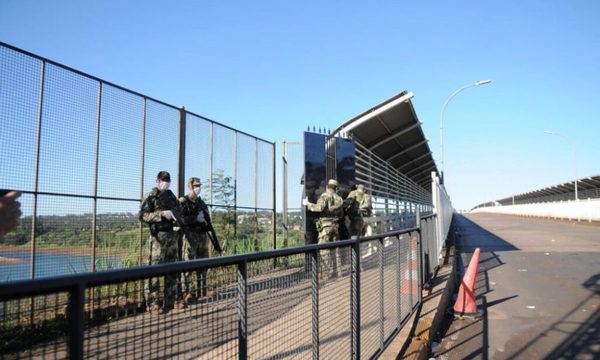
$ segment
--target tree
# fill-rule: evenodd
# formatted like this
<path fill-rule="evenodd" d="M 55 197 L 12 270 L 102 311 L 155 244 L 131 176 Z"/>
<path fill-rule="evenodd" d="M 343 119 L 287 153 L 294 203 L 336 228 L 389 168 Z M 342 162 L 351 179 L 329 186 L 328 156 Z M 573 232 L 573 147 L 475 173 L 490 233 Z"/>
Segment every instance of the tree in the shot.
<path fill-rule="evenodd" d="M 217 169 L 212 175 L 211 181 L 207 181 L 208 185 L 208 194 L 212 194 L 212 220 L 215 230 L 219 236 L 222 243 L 223 249 L 236 235 L 236 222 L 235 199 L 235 186 L 232 176 L 226 176 L 223 169 Z"/>

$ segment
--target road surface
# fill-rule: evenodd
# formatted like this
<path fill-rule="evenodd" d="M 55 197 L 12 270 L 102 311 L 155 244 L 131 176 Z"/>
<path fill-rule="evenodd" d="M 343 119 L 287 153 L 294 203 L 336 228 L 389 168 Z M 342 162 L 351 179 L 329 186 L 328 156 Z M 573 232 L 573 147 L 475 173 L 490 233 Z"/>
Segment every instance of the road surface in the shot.
<path fill-rule="evenodd" d="M 466 267 L 475 248 L 479 247 L 481 251 L 477 280 L 475 285 L 478 307 L 484 311 L 480 319 L 449 320 L 450 324 L 442 329 L 441 342 L 432 355 L 438 359 L 600 359 L 600 244 L 600 226 L 586 223 L 578 223 L 489 214 L 472 214 L 457 217 L 457 248 Z"/>

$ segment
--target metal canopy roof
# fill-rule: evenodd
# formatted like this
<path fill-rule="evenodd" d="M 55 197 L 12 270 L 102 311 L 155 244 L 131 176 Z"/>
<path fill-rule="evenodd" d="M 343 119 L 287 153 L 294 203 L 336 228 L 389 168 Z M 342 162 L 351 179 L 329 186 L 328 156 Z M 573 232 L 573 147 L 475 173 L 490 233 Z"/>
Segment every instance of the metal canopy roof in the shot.
<path fill-rule="evenodd" d="M 369 150 L 388 162 L 394 168 L 408 177 L 427 191 L 431 191 L 431 171 L 438 171 L 419 121 L 410 100 L 414 95 L 409 92 L 405 91 L 364 112 L 349 120 L 335 130 L 334 135 L 346 135 L 353 138 Z"/>
<path fill-rule="evenodd" d="M 520 194 L 514 196 L 514 202 L 523 201 L 534 200 L 542 198 L 546 196 L 569 194 L 574 193 L 574 181 L 564 183 L 540 189 Z M 599 175 L 578 179 L 577 181 L 578 187 L 578 191 L 582 193 L 587 190 L 591 190 L 600 189 L 600 175 Z M 512 204 L 513 198 L 512 196 L 497 200 L 497 202 L 504 205 Z"/>

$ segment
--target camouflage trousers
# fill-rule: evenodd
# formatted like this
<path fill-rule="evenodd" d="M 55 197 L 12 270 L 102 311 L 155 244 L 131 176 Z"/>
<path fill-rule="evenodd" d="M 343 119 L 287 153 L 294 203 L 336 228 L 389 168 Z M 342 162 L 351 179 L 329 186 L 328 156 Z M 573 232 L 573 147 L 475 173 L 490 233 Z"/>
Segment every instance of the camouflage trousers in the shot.
<path fill-rule="evenodd" d="M 170 231 L 172 232 L 160 232 L 155 236 L 150 236 L 149 241 L 150 254 L 149 255 L 148 264 L 153 265 L 178 261 L 178 232 Z M 176 299 L 177 291 L 177 275 L 173 274 L 164 276 L 164 295 L 162 298 L 162 306 L 167 309 L 172 309 Z M 145 287 L 146 305 L 149 307 L 155 304 L 160 306 L 161 302 L 161 293 L 160 278 L 149 278 L 145 283 Z"/>
<path fill-rule="evenodd" d="M 364 236 L 366 229 L 365 223 L 362 217 L 358 216 L 359 217 L 355 217 L 351 218 L 350 225 L 350 233 L 351 237 Z"/>
<path fill-rule="evenodd" d="M 182 244 L 182 251 L 181 255 L 183 261 L 205 258 L 209 257 L 208 240 L 207 233 L 190 231 L 189 233 L 190 237 L 183 235 Z M 181 289 L 182 295 L 187 294 L 194 294 L 197 296 L 205 296 L 207 284 L 207 269 L 193 272 L 186 272 L 181 274 Z"/>
<path fill-rule="evenodd" d="M 341 270 L 342 260 L 340 254 L 340 250 L 336 248 L 336 249 L 321 251 L 321 263 L 323 268 L 322 272 L 325 273 L 326 271 L 330 274 L 337 274 L 338 271 Z M 337 223 L 331 223 L 327 224 L 323 224 L 319 233 L 319 244 L 330 242 L 338 240 L 339 236 L 338 230 L 339 228 Z"/>

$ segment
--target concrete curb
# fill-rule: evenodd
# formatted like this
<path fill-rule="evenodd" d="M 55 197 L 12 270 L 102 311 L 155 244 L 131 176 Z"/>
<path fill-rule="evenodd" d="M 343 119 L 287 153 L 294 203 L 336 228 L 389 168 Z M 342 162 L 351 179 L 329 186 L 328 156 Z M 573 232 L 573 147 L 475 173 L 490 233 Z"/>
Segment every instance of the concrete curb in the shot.
<path fill-rule="evenodd" d="M 447 249 L 446 263 L 439 268 L 435 276 L 430 282 L 431 286 L 423 296 L 423 301 L 421 307 L 418 312 L 418 319 L 414 330 L 411 334 L 411 339 L 406 349 L 399 354 L 397 359 L 418 360 L 426 359 L 429 354 L 431 344 L 442 323 L 456 285 L 456 257 L 455 247 L 452 246 Z"/>

